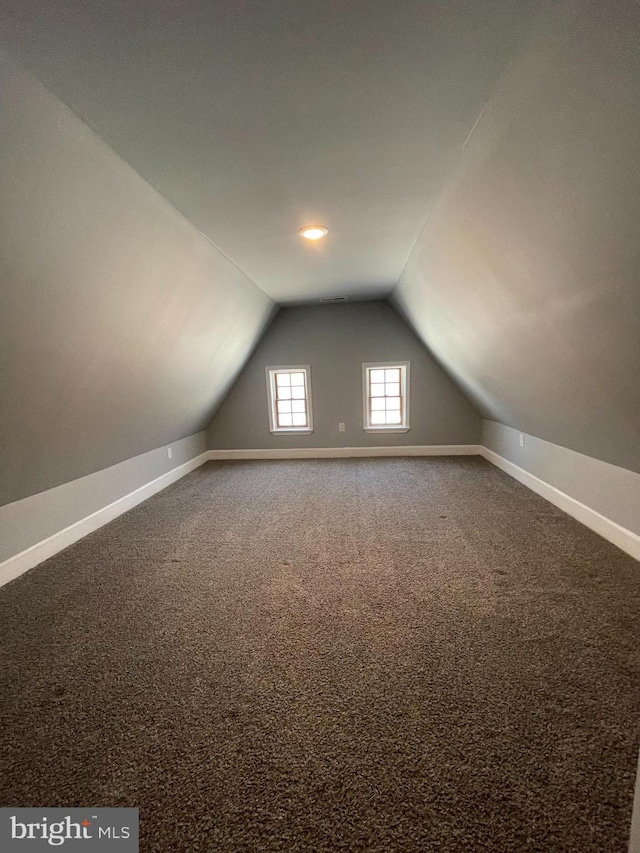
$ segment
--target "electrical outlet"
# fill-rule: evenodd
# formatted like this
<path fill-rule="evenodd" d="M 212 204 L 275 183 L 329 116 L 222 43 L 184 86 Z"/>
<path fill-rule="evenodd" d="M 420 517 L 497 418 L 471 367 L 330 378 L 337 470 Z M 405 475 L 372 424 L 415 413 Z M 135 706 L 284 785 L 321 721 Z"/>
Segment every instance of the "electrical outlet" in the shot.
<path fill-rule="evenodd" d="M 519 435 L 519 444 L 521 448 L 524 448 L 525 446 L 525 435 L 521 433 Z"/>
<path fill-rule="evenodd" d="M 343 422 L 339 422 L 339 431 L 344 432 L 345 430 L 345 423 Z"/>
<path fill-rule="evenodd" d="M 168 458 L 171 459 L 172 457 L 172 449 L 170 446 L 167 450 Z"/>

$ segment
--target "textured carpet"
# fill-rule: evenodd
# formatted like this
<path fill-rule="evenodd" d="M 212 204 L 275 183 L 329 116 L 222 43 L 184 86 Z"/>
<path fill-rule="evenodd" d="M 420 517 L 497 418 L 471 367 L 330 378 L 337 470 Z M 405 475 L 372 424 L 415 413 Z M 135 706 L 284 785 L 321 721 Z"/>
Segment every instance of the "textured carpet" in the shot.
<path fill-rule="evenodd" d="M 0 590 L 2 705 L 0 760 L 0 806 L 140 806 L 142 851 L 462 851 L 578 851 L 626 851 L 640 721 L 640 565 L 481 459 L 444 458 L 210 463 L 134 510 Z"/>

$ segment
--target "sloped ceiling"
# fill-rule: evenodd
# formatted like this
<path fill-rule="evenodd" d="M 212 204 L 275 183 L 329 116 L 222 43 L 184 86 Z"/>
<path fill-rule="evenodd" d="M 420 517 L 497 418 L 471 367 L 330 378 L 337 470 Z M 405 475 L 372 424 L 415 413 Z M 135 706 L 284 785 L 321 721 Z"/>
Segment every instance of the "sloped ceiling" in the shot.
<path fill-rule="evenodd" d="M 424 341 L 488 417 L 553 442 L 640 472 L 640 39 L 640 3 L 565 3 L 544 36 L 511 66 L 498 85 L 441 198 L 436 202 L 393 298 Z"/>
<path fill-rule="evenodd" d="M 202 429 L 239 371 L 272 315 L 273 303 L 66 108 L 0 51 L 0 376 L 0 506 L 104 468 Z"/>
<path fill-rule="evenodd" d="M 0 33 L 7 49 L 224 252 L 264 291 L 283 304 L 332 295 L 375 297 L 388 294 L 396 284 L 430 206 L 441 193 L 468 134 L 507 63 L 528 36 L 541 2 L 501 0 L 141 0 L 5 0 L 0 5 Z M 319 246 L 300 240 L 297 228 L 318 220 L 330 228 L 330 237 Z"/>
<path fill-rule="evenodd" d="M 53 95 L 4 63 L 0 152 L 2 368 L 6 486 L 15 499 L 163 444 L 205 424 L 265 327 L 277 302 L 298 303 L 338 294 L 370 299 L 389 293 L 423 341 L 487 417 L 640 472 L 640 247 L 639 242 L 640 4 L 630 0 L 513 3 L 503 0 L 268 0 L 4 0 L 0 6 L 0 41 Z M 302 243 L 295 233 L 300 224 L 320 220 L 330 227 L 330 237 L 319 246 Z"/>

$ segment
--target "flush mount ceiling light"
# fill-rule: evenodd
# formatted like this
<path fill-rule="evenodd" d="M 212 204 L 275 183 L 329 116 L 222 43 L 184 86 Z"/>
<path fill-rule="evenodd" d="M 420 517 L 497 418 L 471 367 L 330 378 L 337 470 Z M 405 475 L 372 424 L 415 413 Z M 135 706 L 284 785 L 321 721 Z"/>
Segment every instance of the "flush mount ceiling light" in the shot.
<path fill-rule="evenodd" d="M 310 240 L 318 240 L 325 236 L 328 232 L 328 228 L 323 225 L 308 225 L 299 229 L 298 234 L 303 237 Z"/>

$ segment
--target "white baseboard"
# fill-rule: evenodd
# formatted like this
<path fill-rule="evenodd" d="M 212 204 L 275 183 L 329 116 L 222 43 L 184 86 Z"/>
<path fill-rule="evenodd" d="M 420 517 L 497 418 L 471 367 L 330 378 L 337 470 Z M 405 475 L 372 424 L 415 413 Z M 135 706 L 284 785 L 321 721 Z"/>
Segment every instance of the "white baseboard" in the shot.
<path fill-rule="evenodd" d="M 40 542 L 0 563 L 0 587 L 108 523 L 178 480 L 209 460 L 207 452 L 203 453 L 155 479 Z"/>
<path fill-rule="evenodd" d="M 210 450 L 203 453 L 21 552 L 0 563 L 0 587 L 136 506 L 210 460 L 281 459 L 375 457 L 480 455 L 541 496 L 636 559 L 640 561 L 640 536 L 625 528 L 482 445 L 434 445 L 422 446 L 264 449 L 248 450 Z"/>
<path fill-rule="evenodd" d="M 481 455 L 490 462 L 580 522 L 636 559 L 640 561 L 640 536 L 625 528 L 532 474 L 517 465 L 485 447 L 481 447 Z"/>
<path fill-rule="evenodd" d="M 208 451 L 208 458 L 213 461 L 225 460 L 262 459 L 346 458 L 361 457 L 444 456 L 477 455 L 481 454 L 481 447 L 477 445 L 440 445 L 418 446 L 387 446 L 308 448 L 213 450 Z"/>

